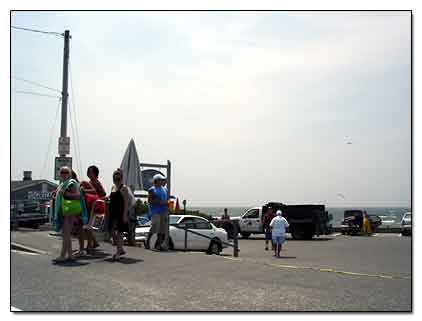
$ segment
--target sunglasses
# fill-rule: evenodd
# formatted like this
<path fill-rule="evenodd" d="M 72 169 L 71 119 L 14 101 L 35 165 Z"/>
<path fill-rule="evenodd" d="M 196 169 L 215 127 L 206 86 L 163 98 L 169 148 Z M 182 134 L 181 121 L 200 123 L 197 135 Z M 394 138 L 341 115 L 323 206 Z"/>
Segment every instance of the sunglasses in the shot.
<path fill-rule="evenodd" d="M 60 174 L 70 174 L 70 172 L 68 171 L 61 171 Z"/>

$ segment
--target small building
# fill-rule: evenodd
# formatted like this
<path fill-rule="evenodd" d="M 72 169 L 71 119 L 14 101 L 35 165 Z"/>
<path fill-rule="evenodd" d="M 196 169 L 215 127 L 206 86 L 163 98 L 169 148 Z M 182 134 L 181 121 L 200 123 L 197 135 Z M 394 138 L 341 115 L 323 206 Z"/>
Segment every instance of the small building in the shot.
<path fill-rule="evenodd" d="M 51 193 L 57 189 L 58 185 L 45 179 L 37 180 L 32 180 L 32 171 L 24 171 L 24 175 L 22 181 L 11 181 L 10 200 L 11 206 L 11 210 L 15 208 L 21 208 L 25 212 L 32 212 L 34 207 L 41 208 L 41 212 L 45 213 L 48 211 L 49 203 L 51 199 Z"/>
<path fill-rule="evenodd" d="M 43 202 L 51 200 L 51 193 L 57 189 L 58 185 L 45 179 L 37 180 L 32 180 L 32 171 L 24 171 L 24 175 L 23 180 L 19 181 L 11 181 L 11 201 L 28 200 L 39 201 Z"/>

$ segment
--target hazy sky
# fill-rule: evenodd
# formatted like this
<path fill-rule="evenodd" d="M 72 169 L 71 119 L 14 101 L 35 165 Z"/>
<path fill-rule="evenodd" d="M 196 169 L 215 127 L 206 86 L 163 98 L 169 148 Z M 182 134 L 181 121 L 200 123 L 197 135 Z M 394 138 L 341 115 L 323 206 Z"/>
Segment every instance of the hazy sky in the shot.
<path fill-rule="evenodd" d="M 95 164 L 100 168 L 100 177 L 109 191 L 112 171 L 119 166 L 130 139 L 134 138 L 141 162 L 165 163 L 169 159 L 172 163 L 172 194 L 188 200 L 188 205 L 241 206 L 257 205 L 271 200 L 289 203 L 321 203 L 330 206 L 409 206 L 411 198 L 411 38 L 410 12 L 70 12 L 16 12 L 12 18 L 12 25 L 57 32 L 71 31 L 70 56 L 70 115 L 76 115 L 79 134 L 80 158 L 71 145 L 74 168 L 83 175 L 88 165 Z M 12 78 L 11 113 L 11 179 L 21 179 L 24 170 L 33 170 L 33 178 L 53 179 L 53 167 L 60 127 L 59 99 L 15 92 L 28 91 L 52 95 L 56 93 Z M 34 81 L 61 90 L 64 41 L 60 37 L 16 30 L 11 30 L 11 76 Z M 71 141 L 75 142 L 74 130 L 69 117 L 68 130 Z"/>

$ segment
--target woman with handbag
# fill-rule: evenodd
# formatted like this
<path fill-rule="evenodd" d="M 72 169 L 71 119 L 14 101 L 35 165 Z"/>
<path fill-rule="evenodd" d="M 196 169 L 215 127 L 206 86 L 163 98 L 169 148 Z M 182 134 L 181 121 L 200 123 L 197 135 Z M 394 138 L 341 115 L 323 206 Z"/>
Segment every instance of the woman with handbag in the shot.
<path fill-rule="evenodd" d="M 123 247 L 123 233 L 128 231 L 128 190 L 127 186 L 122 183 L 123 178 L 123 174 L 121 170 L 116 170 L 113 174 L 113 185 L 112 190 L 110 194 L 109 215 L 108 228 L 112 236 L 113 240 L 116 245 L 116 252 L 111 259 L 115 260 L 119 260 L 121 255 L 125 254 Z"/>
<path fill-rule="evenodd" d="M 58 187 L 55 200 L 54 217 L 54 227 L 57 233 L 62 229 L 62 247 L 60 256 L 53 261 L 53 263 L 60 263 L 73 260 L 72 251 L 72 244 L 71 235 L 73 227 L 78 225 L 80 219 L 84 225 L 88 222 L 87 212 L 83 195 L 81 192 L 79 183 L 75 180 L 71 178 L 71 171 L 69 167 L 65 166 L 60 169 L 60 174 L 62 183 Z"/>

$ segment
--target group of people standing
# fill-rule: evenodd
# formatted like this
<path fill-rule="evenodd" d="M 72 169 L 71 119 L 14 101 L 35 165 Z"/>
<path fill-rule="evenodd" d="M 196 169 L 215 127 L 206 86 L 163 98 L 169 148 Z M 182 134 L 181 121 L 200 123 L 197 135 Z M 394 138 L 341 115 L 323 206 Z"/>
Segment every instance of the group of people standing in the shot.
<path fill-rule="evenodd" d="M 53 224 L 56 232 L 62 232 L 62 247 L 60 255 L 52 263 L 58 263 L 70 261 L 87 254 L 92 254 L 93 250 L 99 246 L 92 229 L 97 214 L 106 214 L 106 199 L 107 195 L 99 179 L 99 170 L 97 166 L 93 165 L 87 168 L 88 181 L 80 181 L 76 173 L 67 166 L 62 167 L 60 171 L 61 183 L 53 194 L 54 206 Z M 123 234 L 129 232 L 129 221 L 130 197 L 135 198 L 127 185 L 123 184 L 123 172 L 120 168 L 113 172 L 113 184 L 108 199 L 108 214 L 106 227 L 113 240 L 113 244 L 116 245 L 116 252 L 112 255 L 112 260 L 119 260 L 121 256 L 126 254 L 123 245 Z M 166 179 L 162 174 L 158 174 L 153 177 L 154 185 L 148 192 L 148 199 L 151 216 L 151 223 L 150 236 L 157 232 L 158 238 L 155 247 L 159 250 L 168 250 L 168 201 L 167 190 L 165 186 Z M 72 235 L 77 236 L 79 241 L 79 251 L 72 253 Z"/>
<path fill-rule="evenodd" d="M 106 193 L 102 185 L 98 179 L 99 173 L 99 168 L 93 165 L 88 167 L 87 174 L 89 181 L 79 181 L 76 173 L 67 166 L 60 168 L 61 183 L 53 194 L 54 205 L 53 224 L 55 230 L 62 233 L 62 247 L 60 255 L 52 262 L 57 263 L 72 260 L 87 253 L 91 253 L 99 245 L 92 230 L 92 226 L 95 212 L 105 212 L 104 200 Z M 72 252 L 72 234 L 77 235 L 79 242 L 79 251 L 75 253 Z M 86 248 L 84 245 L 86 239 L 87 243 Z"/>
<path fill-rule="evenodd" d="M 87 170 L 88 181 L 80 181 L 76 173 L 70 168 L 65 166 L 60 169 L 61 183 L 53 194 L 54 202 L 54 211 L 53 224 L 56 232 L 62 232 L 62 247 L 60 255 L 53 262 L 57 263 L 72 260 L 78 257 L 90 254 L 99 246 L 92 229 L 97 214 L 105 214 L 106 210 L 105 200 L 107 195 L 99 179 L 99 168 L 92 164 Z M 113 184 L 108 199 L 108 206 L 107 229 L 113 240 L 116 250 L 112 257 L 113 260 L 119 260 L 121 256 L 125 255 L 123 234 L 129 232 L 129 220 L 130 198 L 134 198 L 130 188 L 123 183 L 123 172 L 120 168 L 113 172 Z M 148 200 L 151 223 L 147 242 L 145 244 L 147 248 L 152 247 L 161 251 L 169 250 L 169 243 L 168 226 L 169 222 L 168 193 L 166 186 L 166 177 L 157 173 L 153 178 L 154 185 L 148 190 Z M 274 252 L 274 256 L 279 257 L 285 238 L 286 228 L 290 226 L 280 209 L 275 214 L 273 209 L 269 206 L 263 218 L 263 223 L 265 234 L 265 250 L 268 250 L 269 241 L 271 241 Z M 73 254 L 71 240 L 72 234 L 77 236 L 79 241 L 79 251 Z M 154 244 L 150 244 L 150 240 L 153 234 L 157 234 L 157 239 Z M 226 208 L 222 219 L 229 219 Z"/>

